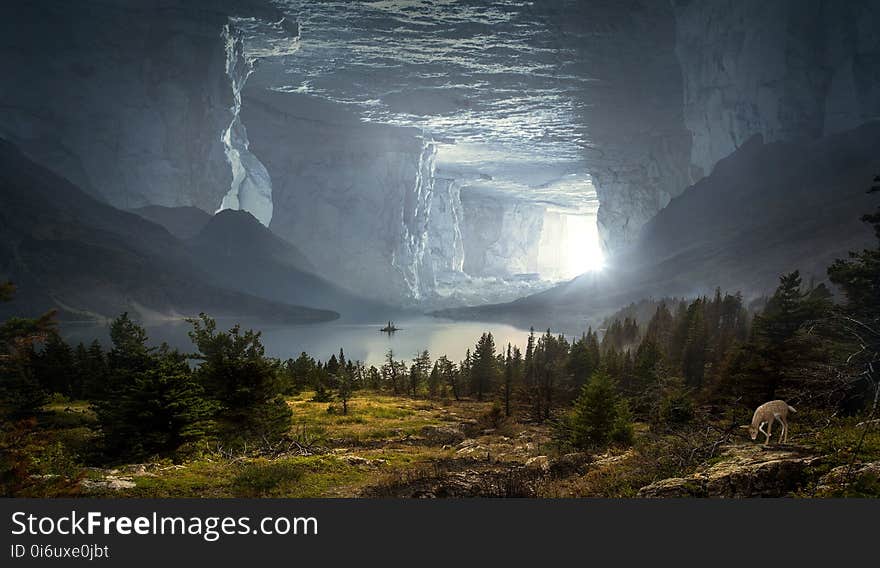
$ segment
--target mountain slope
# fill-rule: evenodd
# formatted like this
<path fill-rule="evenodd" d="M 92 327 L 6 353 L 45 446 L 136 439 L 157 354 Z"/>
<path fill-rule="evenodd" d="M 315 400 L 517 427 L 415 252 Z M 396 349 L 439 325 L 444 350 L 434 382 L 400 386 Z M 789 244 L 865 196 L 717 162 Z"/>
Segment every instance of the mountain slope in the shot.
<path fill-rule="evenodd" d="M 598 323 L 604 315 L 627 303 L 652 296 L 689 296 L 711 292 L 717 285 L 728 291 L 742 291 L 747 297 L 766 294 L 775 288 L 780 274 L 799 268 L 807 280 L 824 281 L 826 268 L 832 260 L 873 243 L 873 234 L 860 220 L 861 215 L 874 209 L 877 200 L 866 194 L 866 189 L 880 168 L 880 124 L 875 123 L 815 141 L 763 143 L 758 135 L 716 165 L 714 171 L 675 199 L 644 227 L 634 247 L 612 259 L 612 265 L 599 274 L 586 274 L 550 290 L 506 304 L 443 311 L 441 315 L 463 318 L 488 318 L 544 327 L 577 331 L 589 323 Z"/>
<path fill-rule="evenodd" d="M 266 228 L 251 213 L 235 210 L 225 210 L 217 213 L 206 225 L 201 232 L 187 242 L 195 263 L 219 285 L 273 300 L 319 307 L 330 307 L 346 315 L 374 315 L 382 317 L 391 309 L 377 302 L 364 299 L 312 273 L 312 268 L 303 254 L 295 247 Z"/>
<path fill-rule="evenodd" d="M 62 319 L 112 318 L 124 311 L 137 312 L 145 319 L 197 314 L 202 311 L 218 316 L 261 319 L 295 323 L 331 320 L 339 316 L 334 312 L 282 304 L 223 289 L 209 283 L 205 275 L 194 268 L 186 247 L 163 228 L 136 215 L 115 209 L 92 198 L 67 181 L 29 160 L 8 142 L 0 141 L 0 279 L 8 279 L 17 284 L 18 292 L 13 302 L 0 305 L 0 316 L 35 314 L 51 308 L 59 309 Z"/>
<path fill-rule="evenodd" d="M 196 207 L 189 206 L 173 207 L 168 207 L 157 205 L 151 205 L 143 207 L 132 209 L 130 211 L 145 219 L 163 227 L 170 233 L 181 240 L 191 238 L 200 232 L 211 219 L 211 214 Z"/>

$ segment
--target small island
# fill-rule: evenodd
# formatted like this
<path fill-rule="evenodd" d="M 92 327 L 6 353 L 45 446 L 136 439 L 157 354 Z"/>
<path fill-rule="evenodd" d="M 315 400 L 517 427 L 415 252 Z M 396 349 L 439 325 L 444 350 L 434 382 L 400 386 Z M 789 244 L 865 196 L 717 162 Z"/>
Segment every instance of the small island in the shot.
<path fill-rule="evenodd" d="M 389 320 L 386 326 L 380 329 L 379 331 L 385 333 L 391 334 L 399 330 L 401 328 L 396 327 L 393 322 L 394 321 Z"/>

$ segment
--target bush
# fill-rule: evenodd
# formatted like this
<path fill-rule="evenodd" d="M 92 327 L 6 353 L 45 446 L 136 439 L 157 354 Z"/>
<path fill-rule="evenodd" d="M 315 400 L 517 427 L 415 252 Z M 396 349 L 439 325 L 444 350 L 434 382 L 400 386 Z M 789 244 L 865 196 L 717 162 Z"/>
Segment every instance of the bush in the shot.
<path fill-rule="evenodd" d="M 236 497 L 255 497 L 278 496 L 282 495 L 287 487 L 300 481 L 304 474 L 304 469 L 302 465 L 288 460 L 268 461 L 270 460 L 260 459 L 242 466 L 232 485 Z"/>
<path fill-rule="evenodd" d="M 672 379 L 662 390 L 657 419 L 660 424 L 685 424 L 691 422 L 695 416 L 695 412 L 694 403 L 689 393 L 681 379 Z"/>

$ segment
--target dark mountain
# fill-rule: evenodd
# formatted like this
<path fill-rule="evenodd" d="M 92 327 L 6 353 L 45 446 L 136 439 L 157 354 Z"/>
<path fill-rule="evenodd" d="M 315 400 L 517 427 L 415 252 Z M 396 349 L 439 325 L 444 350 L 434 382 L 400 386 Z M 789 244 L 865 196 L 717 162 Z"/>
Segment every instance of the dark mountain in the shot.
<path fill-rule="evenodd" d="M 199 233 L 211 219 L 212 215 L 197 207 L 190 206 L 174 207 L 168 207 L 156 205 L 150 205 L 141 208 L 131 209 L 131 212 L 163 227 L 174 236 L 181 239 L 189 239 Z"/>
<path fill-rule="evenodd" d="M 873 244 L 873 234 L 859 218 L 876 207 L 876 198 L 865 193 L 874 175 L 880 172 L 880 124 L 872 123 L 847 132 L 812 141 L 764 143 L 758 135 L 717 164 L 711 175 L 685 190 L 644 227 L 635 246 L 612 259 L 611 265 L 599 274 L 587 274 L 544 292 L 506 304 L 442 311 L 449 317 L 502 319 L 539 328 L 550 327 L 575 331 L 632 301 L 650 297 L 709 294 L 717 285 L 728 291 L 742 291 L 747 298 L 767 294 L 775 288 L 780 274 L 799 268 L 805 280 L 825 281 L 825 269 L 834 259 Z"/>
<path fill-rule="evenodd" d="M 8 142 L 0 141 L 0 278 L 12 280 L 19 288 L 14 302 L 0 304 L 0 317 L 35 314 L 56 307 L 64 319 L 114 317 L 123 311 L 137 312 L 144 319 L 163 318 L 197 314 L 202 311 L 221 317 L 249 318 L 294 323 L 331 320 L 339 316 L 334 312 L 278 303 L 223 289 L 210 283 L 206 275 L 196 269 L 184 244 L 163 228 L 134 214 L 118 210 L 94 199 L 66 180 L 29 160 Z"/>
<path fill-rule="evenodd" d="M 383 317 L 391 309 L 380 303 L 364 299 L 311 272 L 312 268 L 299 250 L 264 226 L 249 212 L 225 209 L 217 213 L 198 235 L 187 241 L 197 266 L 212 277 L 212 281 L 222 286 L 273 300 L 319 307 L 330 307 L 346 315 L 374 315 Z"/>

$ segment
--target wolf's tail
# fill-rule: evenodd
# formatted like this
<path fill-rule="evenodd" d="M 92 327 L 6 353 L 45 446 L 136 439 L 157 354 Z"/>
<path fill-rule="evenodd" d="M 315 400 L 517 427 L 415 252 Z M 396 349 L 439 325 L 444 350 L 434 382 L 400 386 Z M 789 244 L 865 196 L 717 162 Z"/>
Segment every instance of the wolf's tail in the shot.
<path fill-rule="evenodd" d="M 797 413 L 796 409 L 793 407 L 789 405 L 787 405 L 789 411 L 793 413 Z"/>

